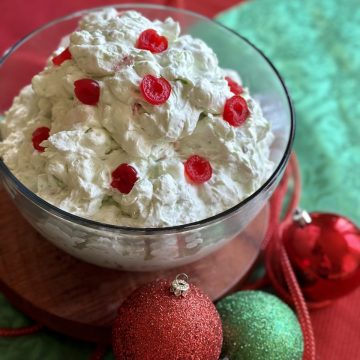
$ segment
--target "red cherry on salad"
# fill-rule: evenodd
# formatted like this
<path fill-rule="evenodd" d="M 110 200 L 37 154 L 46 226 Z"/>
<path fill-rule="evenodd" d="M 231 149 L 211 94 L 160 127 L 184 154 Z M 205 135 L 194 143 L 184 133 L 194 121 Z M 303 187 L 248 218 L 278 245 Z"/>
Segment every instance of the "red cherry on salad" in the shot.
<path fill-rule="evenodd" d="M 240 96 L 236 95 L 227 100 L 224 107 L 223 118 L 226 121 L 232 126 L 237 127 L 243 124 L 247 119 L 250 114 L 247 104 L 246 100 Z"/>
<path fill-rule="evenodd" d="M 225 79 L 227 82 L 231 92 L 236 95 L 240 95 L 243 91 L 243 89 L 241 85 L 240 85 L 229 77 L 225 77 Z"/>
<path fill-rule="evenodd" d="M 42 141 L 47 140 L 49 137 L 50 129 L 47 127 L 38 127 L 32 134 L 32 142 L 34 149 L 35 149 L 40 152 L 44 152 L 45 150 L 45 148 L 44 147 L 40 145 Z"/>
<path fill-rule="evenodd" d="M 135 183 L 138 179 L 137 172 L 135 168 L 128 164 L 124 163 L 120 165 L 112 172 L 112 177 L 111 186 L 116 189 L 120 191 L 121 193 L 128 194 L 132 189 Z"/>
<path fill-rule="evenodd" d="M 198 155 L 192 155 L 186 160 L 185 165 L 185 173 L 193 183 L 199 184 L 203 183 L 207 181 L 211 178 L 212 174 L 212 169 L 211 165 L 208 160 Z"/>
<path fill-rule="evenodd" d="M 166 37 L 164 36 L 159 35 L 154 29 L 147 29 L 141 33 L 137 41 L 136 46 L 139 49 L 148 50 L 152 52 L 153 53 L 159 53 L 165 51 L 168 47 L 168 41 Z"/>
<path fill-rule="evenodd" d="M 58 55 L 53 58 L 52 61 L 54 65 L 59 66 L 65 61 L 68 60 L 72 59 L 72 55 L 69 50 L 69 48 L 66 48 L 65 50 Z"/>
<path fill-rule="evenodd" d="M 100 86 L 98 82 L 94 80 L 90 79 L 81 79 L 74 82 L 74 91 L 76 96 L 81 103 L 88 105 L 97 105 L 100 95 Z"/>
<path fill-rule="evenodd" d="M 145 75 L 141 82 L 140 87 L 141 92 L 145 100 L 149 103 L 153 105 L 158 105 L 162 104 L 166 102 L 170 96 L 171 92 L 171 85 L 166 79 L 162 77 L 158 78 L 152 75 Z"/>

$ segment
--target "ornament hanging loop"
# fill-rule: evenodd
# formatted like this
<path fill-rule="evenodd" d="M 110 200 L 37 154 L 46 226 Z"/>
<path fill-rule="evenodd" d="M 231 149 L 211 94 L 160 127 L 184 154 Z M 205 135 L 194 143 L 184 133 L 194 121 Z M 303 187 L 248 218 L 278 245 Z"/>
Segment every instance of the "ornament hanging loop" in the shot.
<path fill-rule="evenodd" d="M 293 214 L 293 221 L 299 225 L 300 227 L 304 227 L 312 223 L 312 220 L 310 214 L 306 211 L 300 208 L 296 208 Z"/>
<path fill-rule="evenodd" d="M 188 281 L 188 275 L 184 273 L 181 273 L 176 276 L 175 280 L 172 281 L 171 285 L 170 290 L 176 297 L 185 296 L 190 287 Z"/>

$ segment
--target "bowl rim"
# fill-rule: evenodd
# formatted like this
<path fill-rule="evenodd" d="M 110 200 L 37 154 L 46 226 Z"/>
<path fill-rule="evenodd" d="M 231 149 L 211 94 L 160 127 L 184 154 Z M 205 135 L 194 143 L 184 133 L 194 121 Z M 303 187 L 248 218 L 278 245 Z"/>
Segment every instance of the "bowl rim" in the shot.
<path fill-rule="evenodd" d="M 295 113 L 293 103 L 288 90 L 282 77 L 278 71 L 272 63 L 262 51 L 245 37 L 216 20 L 192 11 L 163 5 L 126 3 L 127 4 L 118 4 L 95 7 L 73 12 L 55 19 L 35 29 L 17 41 L 10 47 L 6 50 L 0 58 L 0 66 L 4 63 L 9 56 L 20 46 L 35 35 L 58 23 L 96 11 L 109 8 L 124 9 L 149 9 L 168 10 L 193 16 L 210 22 L 223 29 L 230 32 L 238 37 L 251 47 L 266 61 L 277 77 L 284 90 L 290 111 L 290 130 L 285 150 L 277 166 L 265 182 L 254 192 L 249 196 L 234 206 L 208 218 L 185 224 L 163 227 L 135 227 L 121 226 L 104 223 L 74 215 L 55 206 L 41 198 L 31 191 L 16 178 L 0 157 L 0 171 L 13 181 L 19 192 L 34 204 L 49 213 L 65 220 L 82 226 L 89 227 L 99 230 L 121 232 L 122 234 L 143 235 L 162 235 L 195 230 L 219 221 L 243 207 L 274 184 L 285 168 L 291 153 L 295 135 Z"/>

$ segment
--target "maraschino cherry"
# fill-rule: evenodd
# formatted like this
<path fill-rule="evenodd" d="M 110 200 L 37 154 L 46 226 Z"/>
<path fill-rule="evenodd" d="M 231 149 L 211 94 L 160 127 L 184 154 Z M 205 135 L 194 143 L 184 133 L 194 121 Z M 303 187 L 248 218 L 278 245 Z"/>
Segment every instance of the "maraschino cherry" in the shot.
<path fill-rule="evenodd" d="M 240 85 L 229 77 L 228 76 L 224 78 L 227 82 L 231 92 L 235 95 L 240 95 L 243 91 L 243 89 L 241 85 Z"/>
<path fill-rule="evenodd" d="M 69 50 L 69 48 L 66 48 L 65 50 L 58 55 L 53 58 L 52 61 L 54 65 L 59 66 L 65 61 L 68 60 L 72 59 L 72 55 Z"/>
<path fill-rule="evenodd" d="M 100 86 L 98 82 L 94 80 L 90 79 L 81 79 L 74 82 L 74 91 L 76 96 L 81 103 L 88 105 L 97 105 L 100 95 Z"/>
<path fill-rule="evenodd" d="M 235 127 L 239 127 L 245 122 L 250 114 L 246 100 L 240 96 L 236 95 L 228 99 L 227 99 L 224 107 L 223 118 L 226 121 L 231 125 Z"/>
<path fill-rule="evenodd" d="M 136 169 L 130 165 L 126 163 L 123 163 L 117 167 L 112 173 L 112 177 L 111 186 L 119 191 L 124 194 L 129 194 L 132 189 L 135 183 L 138 179 L 138 177 Z"/>
<path fill-rule="evenodd" d="M 161 77 L 158 78 L 152 75 L 145 75 L 141 82 L 140 87 L 141 92 L 145 100 L 149 103 L 153 105 L 160 105 L 166 102 L 170 96 L 171 92 L 171 86 L 169 82 L 165 78 Z"/>
<path fill-rule="evenodd" d="M 137 48 L 150 51 L 153 53 L 159 53 L 165 51 L 168 47 L 168 41 L 166 37 L 164 36 L 159 35 L 154 29 L 147 29 L 141 33 L 137 41 L 136 46 Z"/>
<path fill-rule="evenodd" d="M 194 183 L 199 184 L 203 183 L 207 181 L 211 178 L 212 174 L 212 168 L 210 162 L 206 159 L 198 155 L 191 155 L 186 161 L 184 166 L 185 168 L 185 172 L 189 179 Z"/>
<path fill-rule="evenodd" d="M 35 149 L 40 152 L 44 152 L 45 151 L 45 147 L 41 146 L 42 141 L 47 140 L 49 137 L 50 129 L 47 127 L 38 127 L 32 134 L 32 142 L 34 149 Z"/>

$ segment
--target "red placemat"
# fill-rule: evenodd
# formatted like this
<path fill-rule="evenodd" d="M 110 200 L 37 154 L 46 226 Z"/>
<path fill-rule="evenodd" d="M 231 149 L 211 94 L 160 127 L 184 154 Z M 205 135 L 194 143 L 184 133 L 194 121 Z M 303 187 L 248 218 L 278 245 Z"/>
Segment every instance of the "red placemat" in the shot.
<path fill-rule="evenodd" d="M 360 289 L 357 289 L 356 291 L 340 300 L 323 309 L 310 311 L 315 334 L 317 353 L 317 359 L 322 360 L 360 360 L 360 354 Z"/>
<path fill-rule="evenodd" d="M 88 8 L 125 3 L 143 3 L 168 5 L 175 6 L 176 3 L 180 4 L 185 3 L 185 8 L 202 14 L 211 17 L 219 12 L 239 3 L 244 0 L 197 0 L 193 1 L 179 0 L 154 0 L 150 1 L 142 0 L 117 1 L 111 0 L 80 0 L 74 1 L 66 0 L 60 1 L 38 0 L 27 1 L 21 0 L 0 0 L 0 54 L 4 51 L 19 39 L 38 27 L 54 19 L 68 14 L 72 12 Z"/>

